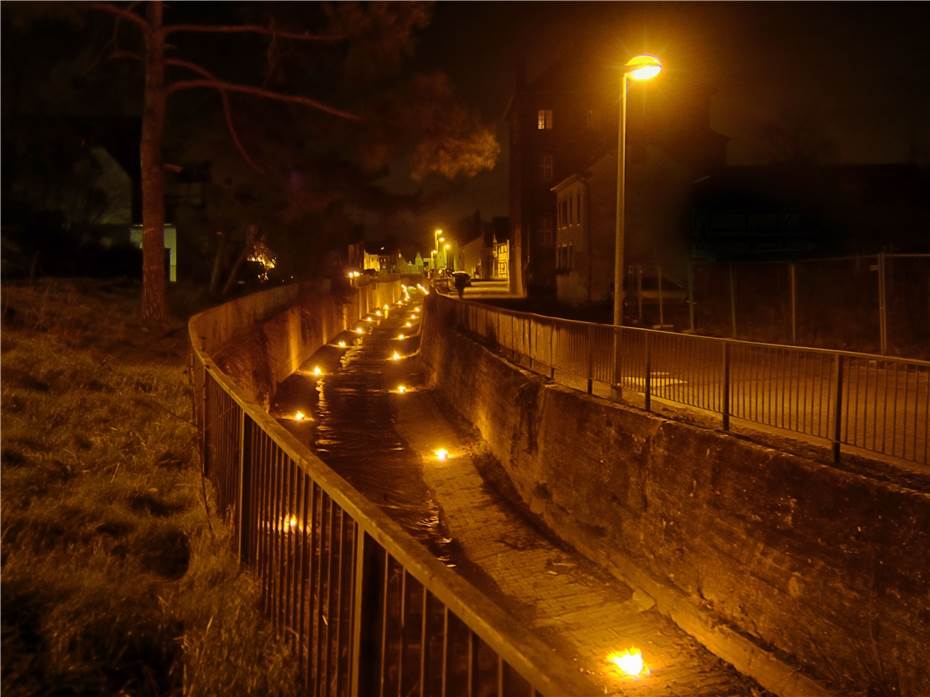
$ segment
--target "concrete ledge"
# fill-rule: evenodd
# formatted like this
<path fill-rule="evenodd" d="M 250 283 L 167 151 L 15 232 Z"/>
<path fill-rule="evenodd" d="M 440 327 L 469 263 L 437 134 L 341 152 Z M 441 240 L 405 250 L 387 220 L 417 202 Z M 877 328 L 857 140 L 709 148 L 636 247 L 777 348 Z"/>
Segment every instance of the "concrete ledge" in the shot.
<path fill-rule="evenodd" d="M 840 694 L 894 694 L 914 697 L 930 694 L 930 498 L 923 492 L 835 468 L 710 430 L 670 420 L 552 384 L 513 365 L 455 331 L 454 318 L 429 303 L 423 327 L 422 355 L 437 386 L 464 417 L 477 427 L 506 472 L 522 502 L 564 540 L 655 600 L 660 609 L 708 648 L 773 691 L 786 697 L 830 694 L 822 685 L 831 685 Z"/>

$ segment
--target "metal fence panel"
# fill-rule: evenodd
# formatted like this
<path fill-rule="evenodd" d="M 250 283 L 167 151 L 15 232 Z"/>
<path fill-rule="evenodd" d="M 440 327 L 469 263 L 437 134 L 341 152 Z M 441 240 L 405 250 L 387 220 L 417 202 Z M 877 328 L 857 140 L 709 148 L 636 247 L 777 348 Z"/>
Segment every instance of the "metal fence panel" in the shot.
<path fill-rule="evenodd" d="M 848 352 L 759 343 L 582 322 L 496 309 L 490 306 L 439 298 L 440 307 L 454 303 L 464 330 L 488 340 L 492 335 L 504 354 L 566 386 L 606 395 L 641 394 L 646 409 L 651 409 L 653 400 L 719 415 L 726 430 L 734 417 L 767 429 L 775 429 L 830 442 L 836 459 L 841 445 L 921 464 L 930 464 L 927 441 L 930 436 L 930 362 Z"/>

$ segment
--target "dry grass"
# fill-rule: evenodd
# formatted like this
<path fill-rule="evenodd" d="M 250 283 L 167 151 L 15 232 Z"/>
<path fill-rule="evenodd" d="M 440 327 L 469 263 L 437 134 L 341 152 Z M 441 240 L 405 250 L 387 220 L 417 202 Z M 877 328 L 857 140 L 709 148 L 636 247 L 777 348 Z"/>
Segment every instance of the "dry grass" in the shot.
<path fill-rule="evenodd" d="M 138 320 L 138 288 L 130 283 L 54 281 L 32 287 L 3 288 L 2 379 L 2 690 L 5 695 L 276 695 L 297 694 L 294 661 L 258 611 L 256 586 L 249 576 L 240 572 L 230 548 L 228 527 L 205 509 L 190 408 L 185 328 L 180 320 L 158 333 L 147 332 Z"/>

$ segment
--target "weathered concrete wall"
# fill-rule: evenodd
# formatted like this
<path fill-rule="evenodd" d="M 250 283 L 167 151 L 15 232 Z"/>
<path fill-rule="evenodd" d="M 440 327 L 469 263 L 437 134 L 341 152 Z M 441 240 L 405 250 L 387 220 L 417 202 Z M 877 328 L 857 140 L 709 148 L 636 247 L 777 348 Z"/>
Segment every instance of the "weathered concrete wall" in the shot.
<path fill-rule="evenodd" d="M 793 679 L 784 664 L 802 666 L 804 672 L 849 694 L 930 695 L 930 495 L 850 473 L 720 433 L 673 421 L 558 386 L 517 368 L 463 336 L 430 303 L 424 324 L 422 354 L 440 391 L 482 433 L 525 503 L 568 543 L 656 598 L 661 609 L 719 654 L 781 695 L 811 695 L 801 678 Z"/>
<path fill-rule="evenodd" d="M 286 286 L 247 296 L 206 311 L 193 318 L 190 322 L 192 341 L 199 340 L 198 347 L 205 351 L 241 387 L 241 394 L 267 406 L 278 384 L 291 374 L 320 347 L 341 332 L 352 326 L 359 318 L 380 305 L 393 303 L 401 297 L 400 280 L 372 283 L 337 294 L 312 283 Z"/>

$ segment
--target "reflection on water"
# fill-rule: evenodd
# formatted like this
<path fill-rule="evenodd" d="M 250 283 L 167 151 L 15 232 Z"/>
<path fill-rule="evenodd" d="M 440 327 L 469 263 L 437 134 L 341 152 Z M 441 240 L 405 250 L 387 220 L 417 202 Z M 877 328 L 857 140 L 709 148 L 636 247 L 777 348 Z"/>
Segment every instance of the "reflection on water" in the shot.
<path fill-rule="evenodd" d="M 281 416 L 281 423 L 304 441 L 331 467 L 343 476 L 370 499 L 378 504 L 415 537 L 425 544 L 435 556 L 451 567 L 457 565 L 455 550 L 442 522 L 441 513 L 423 479 L 420 459 L 398 435 L 394 427 L 396 411 L 395 400 L 404 398 L 397 385 L 404 385 L 408 391 L 421 383 L 418 358 L 414 357 L 419 341 L 419 319 L 406 326 L 410 320 L 407 312 L 388 312 L 388 318 L 374 322 L 372 332 L 359 340 L 354 333 L 346 333 L 318 351 L 293 375 L 280 385 L 274 401 L 274 414 Z M 299 410 L 312 417 L 300 422 L 288 417 Z M 399 327 L 405 327 L 405 339 L 398 339 Z M 347 341 L 347 347 L 339 347 L 339 340 Z M 313 367 L 320 367 L 319 375 L 314 375 Z M 402 357 L 393 361 L 395 351 Z"/>

